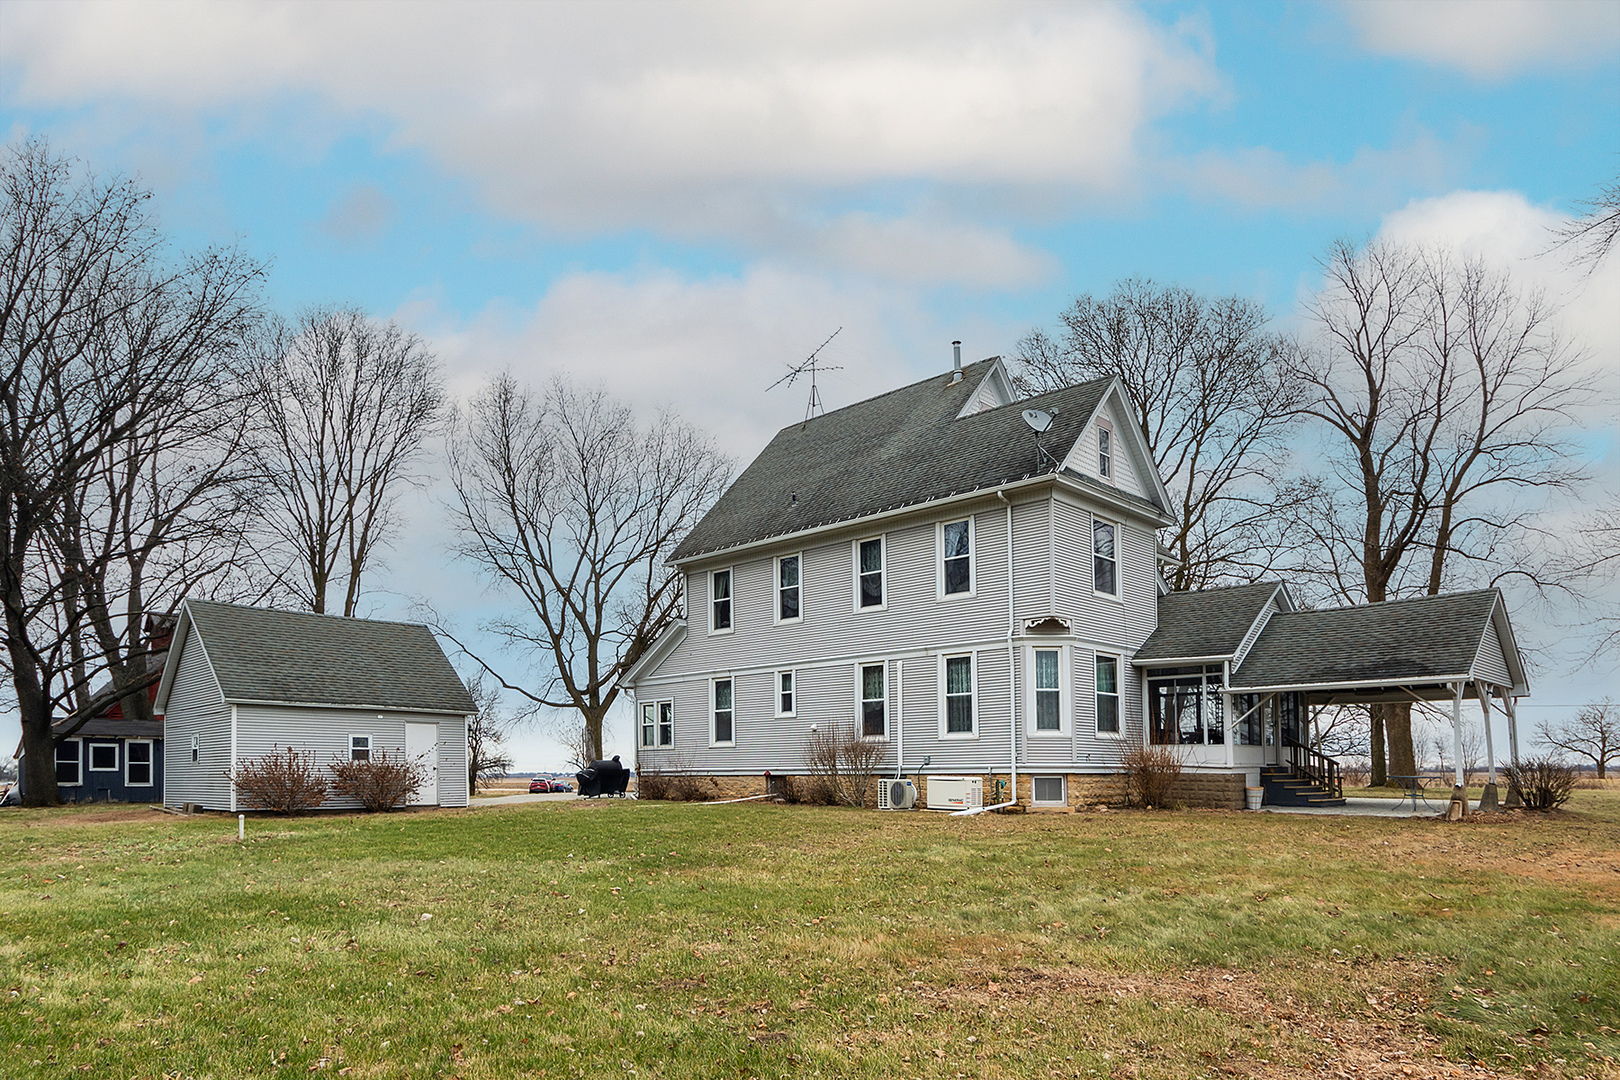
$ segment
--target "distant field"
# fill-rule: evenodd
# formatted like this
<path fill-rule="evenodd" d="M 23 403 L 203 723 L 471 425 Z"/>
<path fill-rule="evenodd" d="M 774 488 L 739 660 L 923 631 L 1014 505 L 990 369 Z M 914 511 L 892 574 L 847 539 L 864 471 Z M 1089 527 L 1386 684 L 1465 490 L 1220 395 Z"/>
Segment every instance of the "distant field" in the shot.
<path fill-rule="evenodd" d="M 1555 816 L 1515 814 L 1465 823 L 1210 812 L 951 817 L 794 807 L 572 802 L 370 816 L 251 820 L 240 844 L 234 817 L 177 818 L 138 808 L 0 812 L 0 975 L 5 1077 L 186 1078 L 322 1074 L 350 1077 L 773 1077 L 1620 1076 L 1620 790 L 1591 790 Z"/>

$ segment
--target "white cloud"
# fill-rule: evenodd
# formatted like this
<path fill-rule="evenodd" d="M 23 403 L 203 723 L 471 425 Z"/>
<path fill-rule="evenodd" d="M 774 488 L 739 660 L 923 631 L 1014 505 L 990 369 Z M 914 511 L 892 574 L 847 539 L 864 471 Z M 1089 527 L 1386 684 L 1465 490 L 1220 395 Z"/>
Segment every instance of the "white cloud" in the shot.
<path fill-rule="evenodd" d="M 395 146 L 424 150 L 450 172 L 472 177 L 499 211 L 566 231 L 650 226 L 675 235 L 766 239 L 818 259 L 840 258 L 896 277 L 1017 286 L 1039 273 L 1042 256 L 982 227 L 954 226 L 943 209 L 924 215 L 928 227 L 954 229 L 979 257 L 953 265 L 919 242 L 909 185 L 928 183 L 959 191 L 1048 190 L 1106 193 L 1130 190 L 1140 168 L 1137 141 L 1142 128 L 1170 109 L 1220 91 L 1209 43 L 1194 24 L 1165 28 L 1126 5 L 919 3 L 726 6 L 714 4 L 219 4 L 16 4 L 7 6 L 0 52 L 22 102 L 57 106 L 110 101 L 192 115 L 268 107 L 306 95 L 351 118 L 384 118 Z M 806 240 L 831 195 L 899 200 L 892 221 L 842 219 L 825 236 Z"/>
<path fill-rule="evenodd" d="M 1620 398 L 1620 303 L 1620 259 L 1611 257 L 1591 274 L 1571 264 L 1566 250 L 1555 248 L 1556 230 L 1569 219 L 1533 204 L 1515 191 L 1457 191 L 1438 197 L 1414 201 L 1385 217 L 1379 232 L 1380 239 L 1450 248 L 1508 271 L 1522 287 L 1541 290 L 1558 307 L 1560 328 L 1588 350 L 1588 368 L 1612 398 Z M 1603 419 L 1613 428 L 1612 400 L 1604 406 Z"/>
<path fill-rule="evenodd" d="M 1356 0 L 1343 5 L 1344 14 L 1359 33 L 1364 46 L 1374 51 L 1457 68 L 1477 78 L 1496 78 L 1531 69 L 1567 66 L 1610 56 L 1620 47 L 1620 6 L 1609 0 Z"/>
<path fill-rule="evenodd" d="M 1286 207 L 1310 211 L 1341 210 L 1348 206 L 1374 207 L 1387 205 L 1395 192 L 1415 184 L 1433 189 L 1467 157 L 1468 146 L 1447 143 L 1424 131 L 1402 145 L 1386 148 L 1362 147 L 1347 162 L 1315 161 L 1299 164 L 1267 146 L 1231 151 L 1210 150 L 1179 165 L 1188 190 L 1199 196 L 1228 200 L 1253 208 Z"/>

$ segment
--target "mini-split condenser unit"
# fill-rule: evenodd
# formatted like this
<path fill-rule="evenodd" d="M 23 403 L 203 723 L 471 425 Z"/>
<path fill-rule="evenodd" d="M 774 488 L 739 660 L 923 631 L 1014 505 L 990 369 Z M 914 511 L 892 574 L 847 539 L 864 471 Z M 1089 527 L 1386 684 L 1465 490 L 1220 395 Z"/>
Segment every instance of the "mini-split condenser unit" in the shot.
<path fill-rule="evenodd" d="M 914 808 L 917 798 L 917 791 L 913 781 L 902 779 L 886 779 L 879 781 L 878 808 L 882 810 L 902 810 Z"/>
<path fill-rule="evenodd" d="M 927 779 L 927 805 L 929 809 L 956 810 L 983 807 L 983 777 L 958 777 L 936 776 Z"/>

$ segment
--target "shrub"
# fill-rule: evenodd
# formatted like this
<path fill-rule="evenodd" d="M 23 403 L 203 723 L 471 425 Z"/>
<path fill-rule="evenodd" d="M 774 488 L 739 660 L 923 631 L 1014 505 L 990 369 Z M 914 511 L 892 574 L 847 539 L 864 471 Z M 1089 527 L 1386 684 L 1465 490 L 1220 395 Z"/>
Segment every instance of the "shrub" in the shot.
<path fill-rule="evenodd" d="M 683 767 L 672 764 L 668 769 L 657 765 L 640 765 L 636 775 L 636 795 L 638 799 L 687 802 L 705 800 L 700 781 Z"/>
<path fill-rule="evenodd" d="M 283 752 L 274 750 L 260 758 L 240 761 L 227 775 L 245 804 L 251 808 L 268 810 L 284 814 L 293 814 L 318 807 L 325 801 L 328 790 L 326 779 L 315 764 L 313 754 L 299 752 L 288 746 Z"/>
<path fill-rule="evenodd" d="M 337 759 L 328 767 L 334 775 L 333 787 L 338 795 L 357 800 L 367 811 L 387 811 L 406 804 L 426 780 L 426 764 L 406 758 L 402 752 L 391 757 L 384 748 L 375 747 L 366 760 Z"/>
<path fill-rule="evenodd" d="M 1165 808 L 1172 805 L 1172 791 L 1181 774 L 1182 761 L 1173 747 L 1160 745 L 1132 749 L 1124 755 L 1123 762 L 1125 773 L 1125 800 L 1127 805 L 1140 808 Z"/>
<path fill-rule="evenodd" d="M 1547 811 L 1562 805 L 1569 800 L 1576 785 L 1577 773 L 1573 766 L 1552 758 L 1525 759 L 1517 765 L 1509 765 L 1503 770 L 1511 791 L 1516 787 L 1525 806 L 1529 810 Z"/>
<path fill-rule="evenodd" d="M 882 760 L 883 744 L 861 737 L 853 723 L 846 725 L 834 723 L 810 733 L 806 749 L 806 762 L 811 774 L 805 801 L 861 807 L 875 802 L 874 783 Z"/>

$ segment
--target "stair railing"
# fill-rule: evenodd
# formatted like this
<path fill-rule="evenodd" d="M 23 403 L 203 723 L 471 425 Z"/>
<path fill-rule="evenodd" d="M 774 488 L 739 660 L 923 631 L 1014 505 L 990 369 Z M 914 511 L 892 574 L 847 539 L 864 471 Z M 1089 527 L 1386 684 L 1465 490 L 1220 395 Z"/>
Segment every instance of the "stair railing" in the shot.
<path fill-rule="evenodd" d="M 1302 776 L 1329 792 L 1335 798 L 1343 798 L 1343 780 L 1341 768 L 1337 760 L 1292 740 L 1288 740 L 1291 767 L 1296 774 Z"/>

